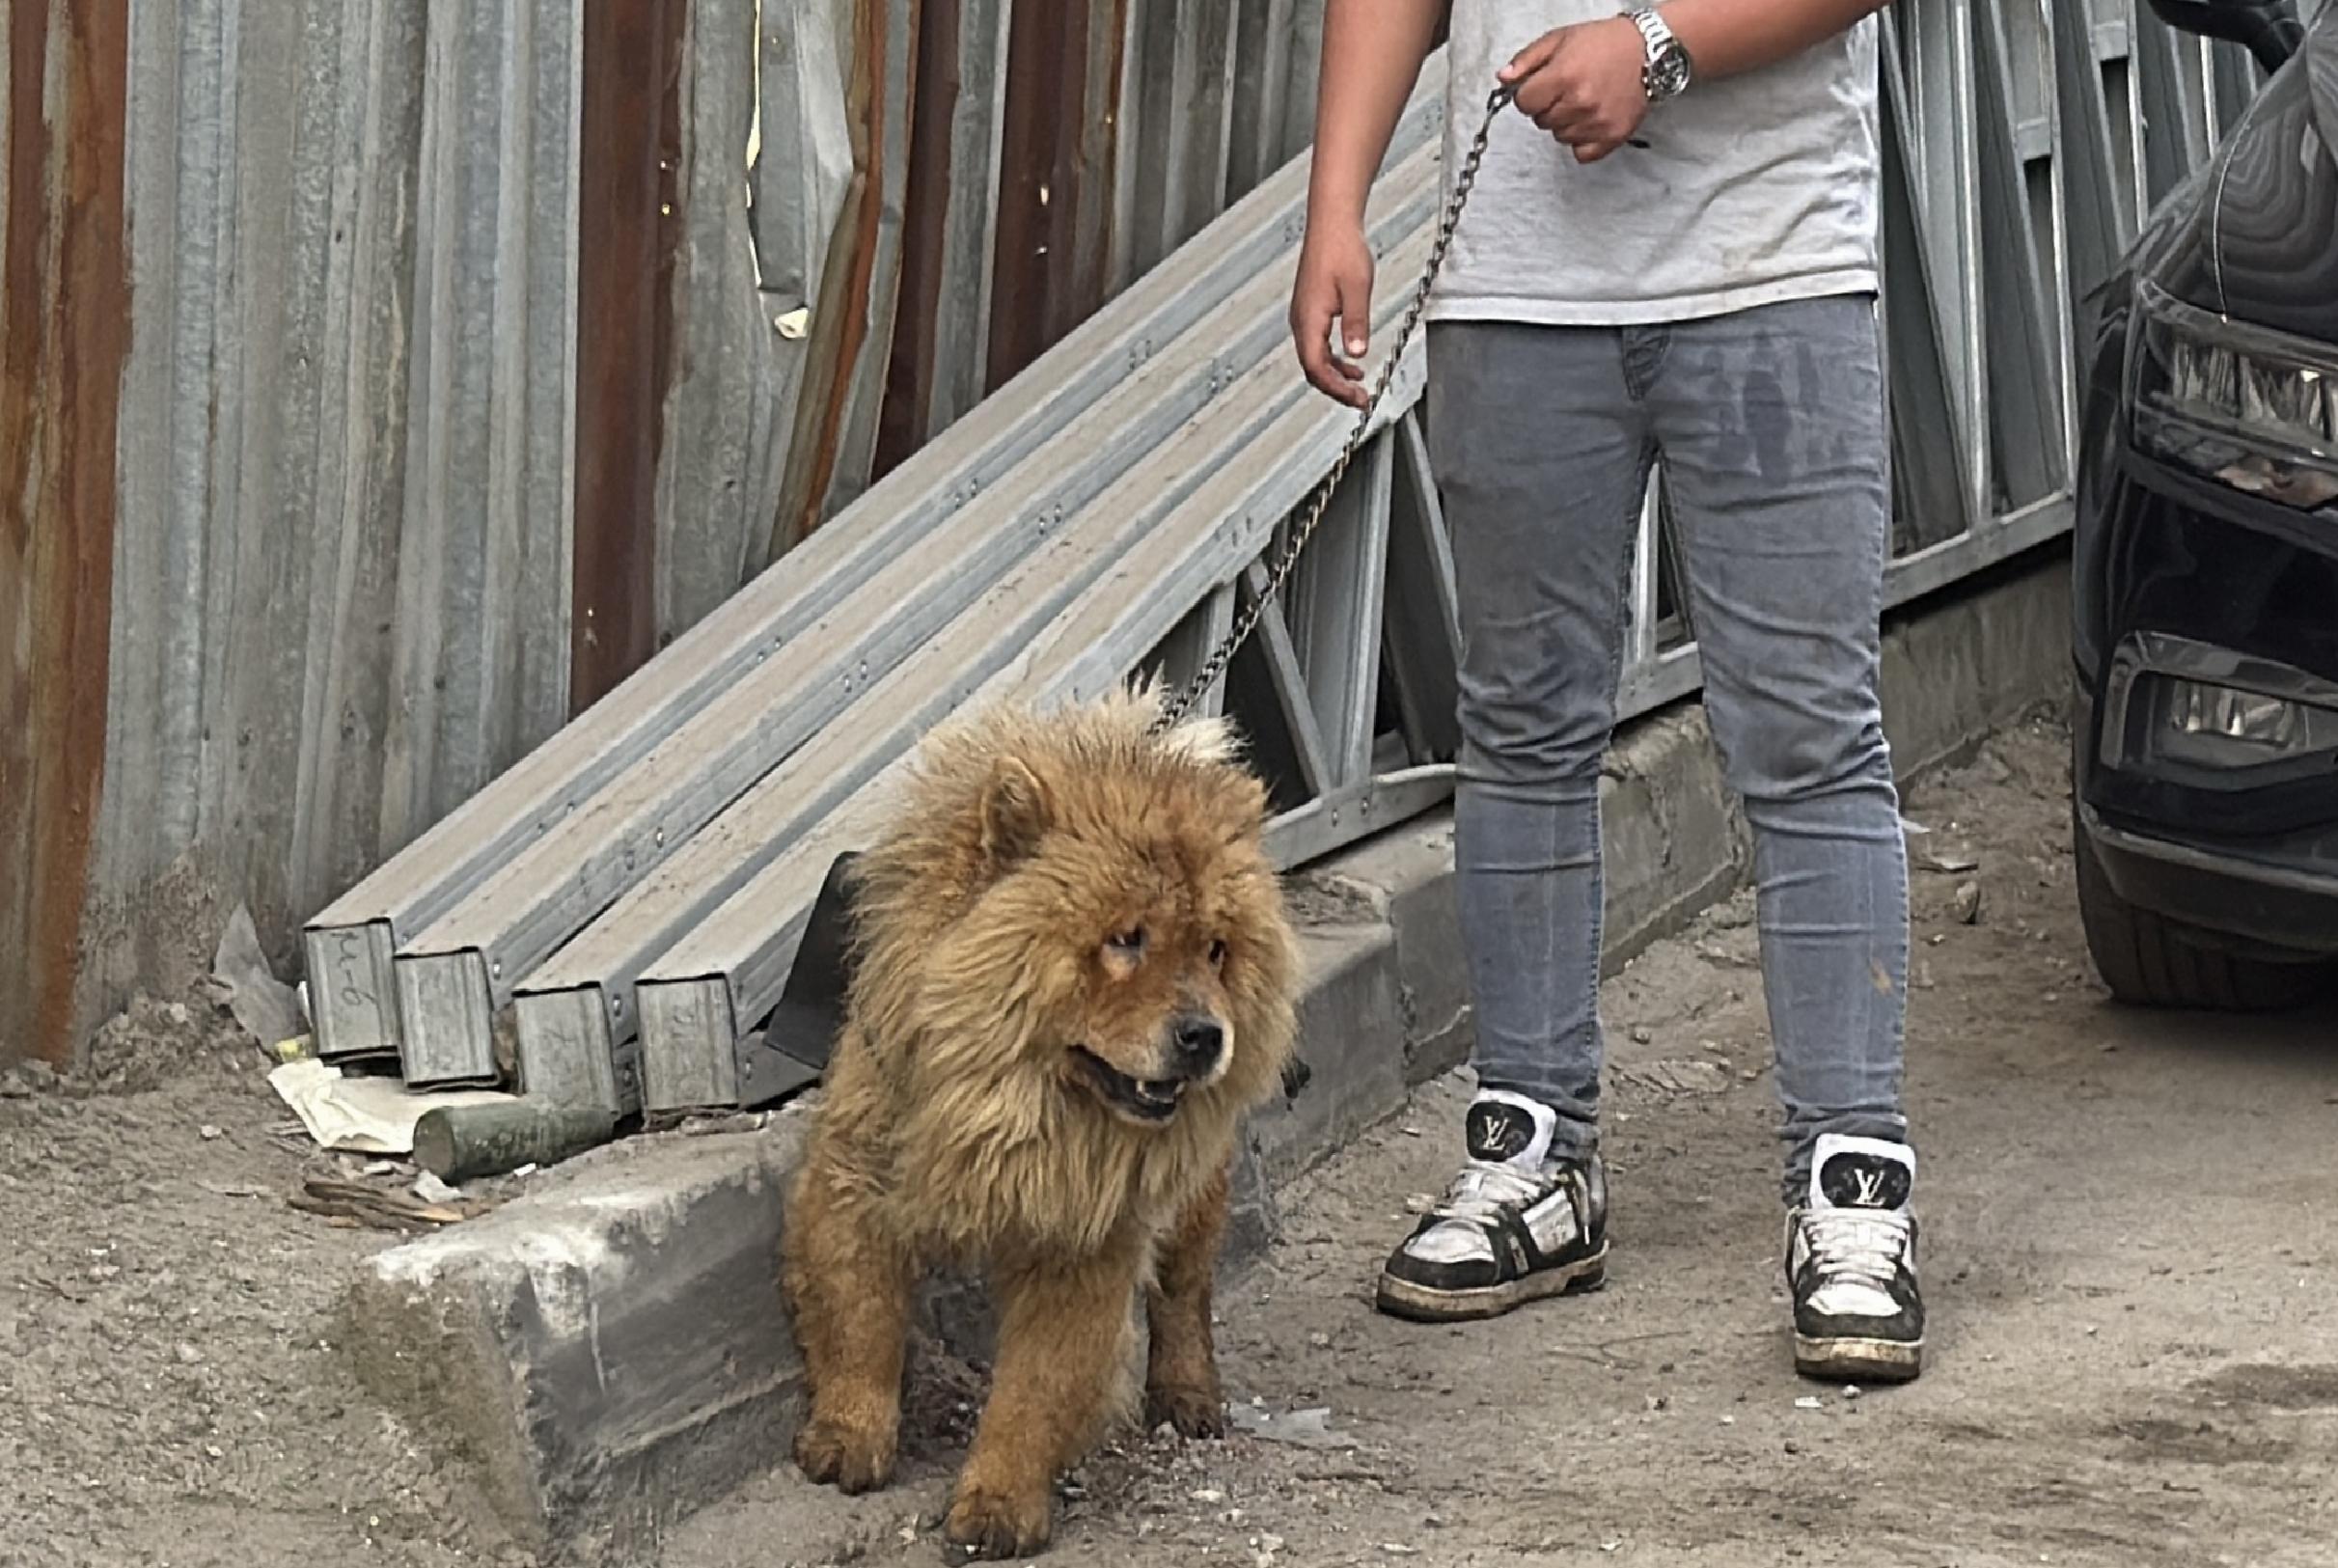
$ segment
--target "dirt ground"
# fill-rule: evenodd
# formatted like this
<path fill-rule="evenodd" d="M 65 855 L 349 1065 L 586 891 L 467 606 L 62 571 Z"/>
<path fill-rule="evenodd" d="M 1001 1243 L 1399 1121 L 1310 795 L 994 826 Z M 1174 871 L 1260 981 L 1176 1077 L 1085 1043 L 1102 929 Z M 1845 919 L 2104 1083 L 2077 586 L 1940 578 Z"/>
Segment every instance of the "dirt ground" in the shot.
<path fill-rule="evenodd" d="M 1932 1336 L 1924 1380 L 1896 1391 L 1812 1387 L 1791 1374 L 1778 1266 L 1775 1122 L 1748 900 L 1741 896 L 1609 983 L 1613 1258 L 1607 1290 L 1466 1329 L 1403 1326 L 1369 1309 L 1371 1273 L 1454 1160 L 1467 1079 L 1447 1079 L 1286 1197 L 1282 1242 L 1221 1306 L 1227 1383 L 1267 1434 L 1190 1446 L 1146 1440 L 1100 1454 L 1068 1485 L 1054 1563 L 1159 1565 L 1606 1563 L 1743 1568 L 1798 1562 L 1961 1568 L 2020 1564 L 2329 1565 L 2338 1543 L 2338 1007 L 2276 1021 L 2147 1017 L 2109 1005 L 2084 963 L 2067 847 L 2064 735 L 2042 720 L 1999 737 L 1968 767 L 1913 789 L 1915 951 L 1909 1061 Z M 304 1159 L 282 1136 L 256 1049 L 204 1014 L 148 1007 L 113 1031 L 91 1073 L 64 1087 L 0 1081 L 0 1562 L 286 1568 L 327 1560 L 416 1567 L 530 1560 L 482 1530 L 466 1482 L 354 1389 L 330 1348 L 334 1296 L 354 1257 L 391 1238 L 332 1227 L 283 1203 Z M 878 1497 L 846 1500 L 777 1472 L 674 1532 L 655 1568 L 931 1563 L 970 1387 L 922 1389 L 902 1480 Z"/>
<path fill-rule="evenodd" d="M 367 1402 L 331 1348 L 334 1306 L 359 1256 L 399 1238 L 336 1226 L 287 1206 L 284 1195 L 319 1165 L 266 1085 L 261 1049 L 210 1005 L 147 1002 L 107 1027 L 84 1070 L 61 1082 L 21 1069 L 0 1076 L 0 1563 L 124 1568 L 264 1568 L 343 1560 L 426 1568 L 503 1560 L 468 1523 L 483 1514 L 459 1472 L 443 1468 L 399 1422 Z"/>

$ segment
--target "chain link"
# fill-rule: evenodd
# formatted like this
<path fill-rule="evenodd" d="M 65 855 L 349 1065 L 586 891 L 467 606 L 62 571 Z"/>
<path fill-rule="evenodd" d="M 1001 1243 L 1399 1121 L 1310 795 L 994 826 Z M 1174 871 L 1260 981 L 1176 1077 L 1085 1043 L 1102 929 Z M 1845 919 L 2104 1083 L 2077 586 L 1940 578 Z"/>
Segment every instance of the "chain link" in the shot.
<path fill-rule="evenodd" d="M 1202 695 L 1223 676 L 1232 658 L 1255 629 L 1269 604 L 1280 593 L 1304 548 L 1320 524 L 1341 479 L 1371 434 L 1375 421 L 1423 313 L 1474 182 L 1497 117 L 1514 96 L 1514 89 L 1504 85 L 1490 94 L 1484 117 L 1458 172 L 1420 281 L 1357 426 L 1326 477 L 1317 484 L 1301 524 L 1291 532 L 1268 570 L 1263 590 L 1255 593 L 1192 679 L 1165 706 L 1150 728 L 1158 735 L 1183 720 Z"/>

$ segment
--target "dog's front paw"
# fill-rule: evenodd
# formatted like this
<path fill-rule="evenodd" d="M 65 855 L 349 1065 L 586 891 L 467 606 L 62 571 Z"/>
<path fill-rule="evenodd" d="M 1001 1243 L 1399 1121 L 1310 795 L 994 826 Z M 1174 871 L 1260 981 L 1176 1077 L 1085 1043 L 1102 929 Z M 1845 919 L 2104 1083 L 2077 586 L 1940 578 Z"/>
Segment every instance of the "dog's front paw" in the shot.
<path fill-rule="evenodd" d="M 794 1447 L 795 1459 L 809 1479 L 818 1484 L 833 1484 L 847 1495 L 863 1494 L 883 1487 L 890 1478 L 895 1456 L 895 1444 L 890 1435 L 857 1432 L 838 1422 L 811 1420 L 799 1433 Z"/>
<path fill-rule="evenodd" d="M 1029 1556 L 1047 1545 L 1052 1532 L 1052 1499 L 1044 1487 L 1033 1493 L 1001 1491 L 979 1485 L 962 1486 L 946 1518 L 945 1536 L 967 1556 L 997 1560 Z"/>
<path fill-rule="evenodd" d="M 1189 1385 L 1156 1386 L 1147 1389 L 1145 1405 L 1145 1423 L 1148 1430 L 1168 1424 L 1185 1439 L 1222 1439 L 1226 1433 L 1226 1418 L 1223 1400 L 1216 1388 Z"/>

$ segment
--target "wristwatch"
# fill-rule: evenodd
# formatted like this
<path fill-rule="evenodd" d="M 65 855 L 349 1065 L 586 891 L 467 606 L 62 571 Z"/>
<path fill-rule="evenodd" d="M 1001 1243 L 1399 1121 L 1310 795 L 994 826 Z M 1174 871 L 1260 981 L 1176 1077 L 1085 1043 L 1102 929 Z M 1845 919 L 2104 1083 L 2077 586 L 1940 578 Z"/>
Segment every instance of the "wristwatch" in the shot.
<path fill-rule="evenodd" d="M 1625 12 L 1642 35 L 1644 46 L 1643 90 L 1651 105 L 1678 96 L 1690 85 L 1692 67 L 1689 52 L 1648 0 L 1634 0 Z"/>

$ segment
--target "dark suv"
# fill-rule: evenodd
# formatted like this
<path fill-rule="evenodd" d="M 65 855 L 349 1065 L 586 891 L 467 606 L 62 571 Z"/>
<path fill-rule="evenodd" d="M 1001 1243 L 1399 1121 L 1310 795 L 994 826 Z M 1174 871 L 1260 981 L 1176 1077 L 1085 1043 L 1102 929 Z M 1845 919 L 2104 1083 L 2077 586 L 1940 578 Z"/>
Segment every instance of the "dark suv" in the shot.
<path fill-rule="evenodd" d="M 2089 948 L 2104 980 L 2121 1000 L 2165 1005 L 2269 1008 L 2299 1002 L 2325 980 L 2338 947 L 2338 0 L 2325 3 L 2309 28 L 2286 3 L 2151 0 L 2163 22 L 2245 44 L 2271 75 L 2212 160 L 2159 206 L 2102 294 L 2091 345 L 2075 543 L 2074 650 L 2077 680 L 2072 784 L 2080 901 Z"/>

